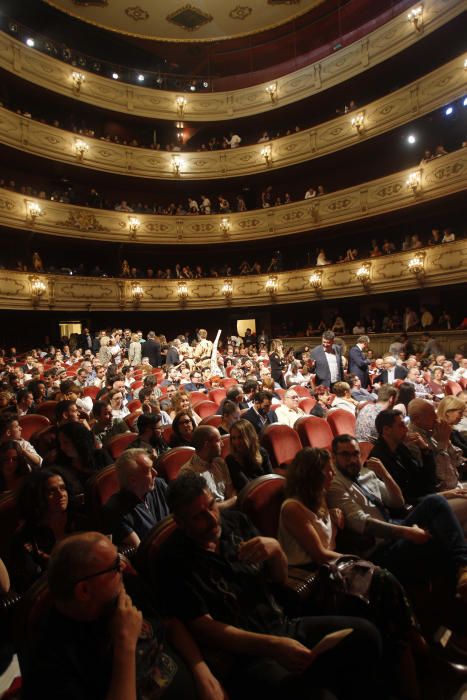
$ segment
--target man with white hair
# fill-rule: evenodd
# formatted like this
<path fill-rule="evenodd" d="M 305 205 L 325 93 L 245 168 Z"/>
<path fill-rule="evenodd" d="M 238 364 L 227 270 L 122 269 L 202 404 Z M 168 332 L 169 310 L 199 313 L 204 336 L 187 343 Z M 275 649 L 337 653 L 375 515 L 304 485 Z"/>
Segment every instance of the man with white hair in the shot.
<path fill-rule="evenodd" d="M 407 370 L 403 366 L 396 364 L 396 358 L 392 355 L 388 354 L 383 357 L 383 368 L 379 374 L 375 376 L 374 383 L 385 384 L 393 384 L 395 380 L 399 379 L 404 380 L 407 375 Z"/>
<path fill-rule="evenodd" d="M 295 389 L 291 388 L 286 391 L 284 398 L 284 403 L 275 409 L 278 423 L 287 425 L 292 428 L 293 428 L 296 421 L 307 414 L 299 407 L 299 402 L 300 398 Z"/>
<path fill-rule="evenodd" d="M 120 488 L 106 503 L 103 510 L 103 514 L 106 532 L 112 534 L 112 541 L 116 544 L 139 546 L 140 542 L 156 524 L 169 514 L 165 496 L 167 489 L 167 485 L 163 479 L 157 477 L 157 473 L 153 466 L 153 460 L 146 449 L 130 449 L 123 452 L 117 460 L 115 464 L 117 476 Z"/>

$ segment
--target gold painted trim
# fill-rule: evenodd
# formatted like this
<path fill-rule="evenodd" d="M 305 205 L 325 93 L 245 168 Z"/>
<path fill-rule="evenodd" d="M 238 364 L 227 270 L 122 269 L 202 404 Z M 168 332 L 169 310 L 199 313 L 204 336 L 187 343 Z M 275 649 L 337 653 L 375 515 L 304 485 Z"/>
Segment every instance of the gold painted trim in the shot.
<path fill-rule="evenodd" d="M 154 245 L 223 245 L 253 240 L 267 240 L 304 232 L 321 231 L 329 227 L 377 216 L 426 203 L 467 190 L 467 147 L 432 161 L 422 168 L 410 169 L 316 198 L 268 209 L 262 209 L 228 215 L 192 216 L 167 216 L 136 214 L 140 224 L 136 232 L 130 232 L 130 219 L 133 215 L 112 211 L 93 209 L 31 198 L 5 189 L 0 189 L 0 227 L 34 231 L 42 234 L 93 240 Z M 420 173 L 420 189 L 414 192 L 406 185 L 410 175 L 415 170 Z M 32 220 L 29 214 L 31 203 L 38 204 L 43 211 Z"/>
<path fill-rule="evenodd" d="M 150 179 L 174 179 L 174 154 L 182 161 L 176 173 L 177 180 L 220 179 L 258 174 L 273 169 L 278 169 L 313 160 L 360 143 L 410 122 L 464 95 L 467 89 L 467 72 L 464 68 L 464 56 L 460 56 L 420 79 L 365 106 L 357 112 L 363 116 L 363 125 L 358 130 L 351 125 L 356 112 L 352 112 L 302 131 L 262 144 L 211 152 L 186 152 L 176 153 L 119 145 L 98 139 L 88 138 L 23 117 L 4 108 L 0 108 L 0 142 L 21 151 L 70 164 L 110 173 Z M 88 147 L 83 154 L 77 157 L 76 142 Z M 266 144 L 269 154 L 266 162 L 262 150 Z"/>
<path fill-rule="evenodd" d="M 409 260 L 413 255 L 413 251 L 371 259 L 371 285 L 364 289 L 355 275 L 362 261 L 334 264 L 319 269 L 323 271 L 323 288 L 319 295 L 310 287 L 309 278 L 313 268 L 283 272 L 277 275 L 278 288 L 272 299 L 266 289 L 267 275 L 232 277 L 233 293 L 228 303 L 228 307 L 262 306 L 306 302 L 321 304 L 323 300 L 364 296 L 369 293 L 376 295 L 398 291 L 419 289 L 422 283 L 408 269 Z M 0 308 L 7 309 L 67 310 L 107 311 L 130 310 L 135 307 L 130 290 L 135 281 L 115 278 L 94 278 L 73 276 L 39 275 L 46 284 L 46 291 L 39 299 L 31 300 L 30 274 L 0 269 Z M 187 280 L 188 297 L 182 305 L 177 294 L 178 280 L 137 280 L 144 293 L 138 303 L 138 311 L 170 311 L 218 308 L 227 308 L 227 304 L 222 293 L 223 279 L 207 278 L 200 280 Z M 434 287 L 464 283 L 467 260 L 467 239 L 425 249 L 425 264 L 424 287 Z"/>
<path fill-rule="evenodd" d="M 262 33 L 276 28 L 293 21 L 316 8 L 324 0 L 319 0 L 293 15 L 289 15 L 286 19 L 254 30 L 225 36 L 218 36 L 210 38 L 198 38 L 194 39 L 184 38 L 174 38 L 154 36 L 117 29 L 91 19 L 86 19 L 80 14 L 64 8 L 52 0 L 44 0 L 50 5 L 59 11 L 76 19 L 113 33 L 151 41 L 157 41 L 169 43 L 212 43 L 220 41 L 225 41 L 233 39 L 238 39 Z"/>
<path fill-rule="evenodd" d="M 465 11 L 465 0 L 427 0 L 424 4 L 424 33 L 414 31 L 403 13 L 360 40 L 321 60 L 277 79 L 277 99 L 274 103 L 266 91 L 270 81 L 239 90 L 211 93 L 187 93 L 188 102 L 185 111 L 185 119 L 198 122 L 207 121 L 226 121 L 271 111 L 319 93 L 373 67 L 405 49 Z M 177 92 L 156 90 L 119 82 L 84 71 L 85 80 L 79 94 L 75 93 L 71 77 L 73 67 L 30 48 L 6 34 L 0 32 L 0 67 L 42 87 L 67 96 L 112 111 L 146 117 L 173 120 L 176 116 L 176 104 Z"/>

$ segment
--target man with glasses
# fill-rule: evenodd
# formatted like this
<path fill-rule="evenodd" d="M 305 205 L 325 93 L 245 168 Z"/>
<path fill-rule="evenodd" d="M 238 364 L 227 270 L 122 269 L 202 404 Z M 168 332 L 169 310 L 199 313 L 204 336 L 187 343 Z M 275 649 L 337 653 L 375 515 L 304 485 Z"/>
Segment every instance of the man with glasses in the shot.
<path fill-rule="evenodd" d="M 451 583 L 463 600 L 467 603 L 467 547 L 462 530 L 446 499 L 439 495 L 429 495 L 422 499 L 408 514 L 404 514 L 405 504 L 401 489 L 380 460 L 372 457 L 362 466 L 359 444 L 353 436 L 345 434 L 334 438 L 332 445 L 336 473 L 328 495 L 329 506 L 343 510 L 346 528 L 361 536 L 362 554 L 381 566 L 390 570 L 403 582 L 429 581 L 433 574 L 442 575 Z"/>
<path fill-rule="evenodd" d="M 21 659 L 22 675 L 22 699 L 27 700 L 42 698 L 49 700 L 136 700 L 140 697 L 159 697 L 163 691 L 165 700 L 195 700 L 195 683 L 202 697 L 224 698 L 222 690 L 204 662 L 197 647 L 184 628 L 176 621 L 173 637 L 184 661 L 165 642 L 166 633 L 157 614 L 147 605 L 143 595 L 140 601 L 150 619 L 144 619 L 125 590 L 122 575 L 127 564 L 109 539 L 97 532 L 87 532 L 66 537 L 53 549 L 48 566 L 48 584 L 53 605 L 42 619 L 34 647 Z M 137 594 L 138 580 L 131 576 L 125 581 Z M 217 694 L 207 695 L 208 689 L 216 689 Z"/>
<path fill-rule="evenodd" d="M 271 409 L 273 396 L 272 393 L 266 390 L 262 390 L 253 395 L 253 406 L 246 411 L 242 416 L 242 418 L 249 421 L 253 426 L 258 434 L 259 436 L 263 429 L 268 425 L 278 422 L 278 419 L 275 411 Z"/>
<path fill-rule="evenodd" d="M 200 370 L 196 370 L 190 373 L 190 382 L 184 384 L 183 389 L 188 392 L 197 391 L 201 391 L 207 393 L 207 389 L 202 381 L 202 376 Z"/>
<path fill-rule="evenodd" d="M 284 402 L 282 405 L 275 409 L 278 423 L 287 425 L 292 428 L 293 428 L 296 421 L 301 417 L 305 416 L 306 414 L 299 406 L 299 402 L 300 398 L 295 389 L 290 389 L 286 391 L 284 398 Z"/>

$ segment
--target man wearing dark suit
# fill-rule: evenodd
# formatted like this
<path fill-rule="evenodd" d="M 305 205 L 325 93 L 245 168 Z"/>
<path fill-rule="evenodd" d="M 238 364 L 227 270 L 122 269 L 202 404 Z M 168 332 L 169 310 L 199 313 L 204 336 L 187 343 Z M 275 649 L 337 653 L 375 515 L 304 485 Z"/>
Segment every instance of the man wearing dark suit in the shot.
<path fill-rule="evenodd" d="M 348 370 L 350 374 L 358 376 L 361 382 L 362 389 L 367 389 L 370 382 L 368 368 L 371 362 L 365 355 L 365 352 L 369 345 L 370 341 L 369 337 L 365 335 L 361 335 L 358 339 L 356 344 L 350 349 L 349 358 Z"/>
<path fill-rule="evenodd" d="M 314 348 L 311 352 L 311 357 L 314 361 L 314 370 L 316 375 L 315 386 L 325 386 L 329 387 L 338 381 L 343 381 L 343 370 L 341 348 L 334 343 L 335 335 L 333 331 L 327 330 L 322 334 L 322 344 Z"/>
<path fill-rule="evenodd" d="M 404 367 L 396 364 L 396 359 L 391 355 L 383 357 L 384 365 L 384 369 L 379 374 L 374 377 L 374 383 L 387 384 L 392 384 L 394 381 L 399 379 L 404 380 L 407 375 L 407 369 Z"/>
<path fill-rule="evenodd" d="M 161 346 L 158 340 L 156 340 L 156 336 L 154 331 L 150 331 L 147 336 L 147 340 L 142 346 L 142 357 L 148 357 L 149 363 L 152 367 L 161 367 Z"/>
<path fill-rule="evenodd" d="M 267 425 L 278 422 L 277 416 L 274 410 L 271 410 L 272 400 L 273 397 L 271 392 L 264 390 L 256 393 L 253 397 L 253 406 L 250 408 L 242 415 L 242 419 L 248 420 L 253 426 L 258 434 L 258 436 Z"/>
<path fill-rule="evenodd" d="M 180 342 L 177 338 L 171 343 L 167 353 L 166 363 L 168 367 L 169 366 L 179 365 L 181 361 L 179 353 Z"/>
<path fill-rule="evenodd" d="M 82 334 L 78 335 L 78 347 L 84 351 L 89 349 L 93 351 L 93 341 L 88 328 L 83 328 Z"/>

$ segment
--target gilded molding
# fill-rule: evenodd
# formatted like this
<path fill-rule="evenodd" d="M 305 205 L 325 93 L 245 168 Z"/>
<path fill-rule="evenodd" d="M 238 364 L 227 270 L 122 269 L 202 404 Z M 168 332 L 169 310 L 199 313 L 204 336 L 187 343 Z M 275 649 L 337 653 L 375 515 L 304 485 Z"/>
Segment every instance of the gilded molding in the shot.
<path fill-rule="evenodd" d="M 264 143 L 232 149 L 210 152 L 187 152 L 177 153 L 125 146 L 85 137 L 25 117 L 0 107 L 0 142 L 29 153 L 71 164 L 106 172 L 150 179 L 168 179 L 187 180 L 220 179 L 260 173 L 272 169 L 278 169 L 325 156 L 394 129 L 463 96 L 467 90 L 467 72 L 464 67 L 464 57 L 460 56 L 420 79 L 358 110 L 300 132 Z M 417 97 L 416 105 L 412 100 L 415 93 Z M 358 127 L 351 124 L 357 118 Z M 173 158 L 178 158 L 176 169 Z M 263 151 L 267 147 L 267 157 Z"/>
<path fill-rule="evenodd" d="M 39 300 L 31 298 L 30 274 L 0 269 L 0 308 L 8 309 L 69 310 L 130 310 L 135 307 L 142 311 L 220 308 L 226 307 L 263 306 L 307 301 L 320 303 L 325 299 L 362 296 L 369 293 L 377 294 L 428 287 L 465 283 L 467 262 L 467 240 L 461 240 L 424 250 L 424 273 L 422 277 L 412 274 L 407 264 L 414 255 L 414 250 L 368 260 L 370 267 L 370 282 L 364 286 L 357 277 L 357 272 L 363 261 L 330 265 L 319 269 L 322 273 L 322 289 L 316 291 L 310 284 L 309 277 L 317 268 L 289 271 L 277 274 L 278 289 L 272 296 L 266 289 L 267 275 L 232 278 L 232 296 L 227 303 L 222 293 L 223 279 L 209 278 L 198 280 L 187 280 L 188 298 L 182 303 L 177 296 L 178 280 L 137 280 L 143 291 L 143 297 L 137 301 L 132 300 L 132 285 L 136 281 L 113 278 L 85 278 L 64 276 L 40 275 L 40 279 L 45 282 L 46 290 Z"/>
<path fill-rule="evenodd" d="M 104 241 L 173 245 L 224 244 L 253 240 L 267 239 L 309 231 L 316 231 L 340 224 L 359 220 L 411 207 L 464 191 L 467 187 L 467 148 L 458 150 L 429 162 L 422 168 L 409 169 L 314 199 L 302 200 L 288 205 L 227 215 L 191 216 L 132 215 L 120 212 L 87 208 L 27 197 L 19 193 L 0 188 L 0 227 L 35 231 L 42 234 L 93 239 Z M 416 172 L 421 186 L 414 191 L 407 185 L 410 175 Z M 134 217 L 138 218 L 139 226 L 135 232 L 130 231 L 130 220 Z M 39 205 L 41 213 L 31 218 L 31 204 Z"/>
<path fill-rule="evenodd" d="M 406 11 L 364 37 L 319 61 L 277 79 L 277 101 L 272 102 L 266 90 L 270 81 L 239 90 L 213 93 L 191 93 L 186 95 L 185 119 L 193 121 L 225 121 L 266 112 L 304 99 L 336 85 L 386 60 L 442 26 L 465 11 L 465 0 L 424 0 L 423 32 L 416 31 L 408 21 Z M 73 67 L 30 48 L 6 34 L 0 33 L 0 67 L 42 87 L 102 108 L 150 118 L 176 120 L 176 92 L 155 90 L 119 82 L 84 71 L 85 79 L 78 96 L 74 90 L 71 75 Z"/>

